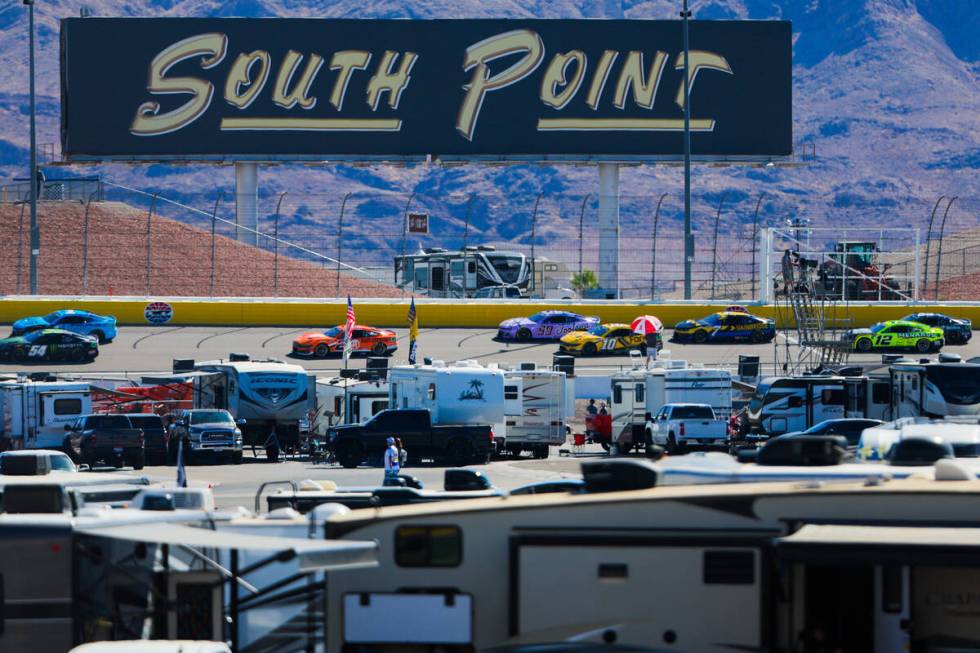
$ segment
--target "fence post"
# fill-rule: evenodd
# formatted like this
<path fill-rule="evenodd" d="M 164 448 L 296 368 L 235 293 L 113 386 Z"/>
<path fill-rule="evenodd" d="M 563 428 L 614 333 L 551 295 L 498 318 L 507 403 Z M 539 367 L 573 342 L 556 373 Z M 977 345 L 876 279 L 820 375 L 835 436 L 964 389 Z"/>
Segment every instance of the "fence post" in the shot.
<path fill-rule="evenodd" d="M 402 215 L 403 231 L 399 249 L 399 257 L 404 256 L 405 243 L 407 238 L 408 218 L 408 213 L 412 202 L 416 194 L 414 190 L 410 195 Z"/>
<path fill-rule="evenodd" d="M 151 233 L 151 220 L 159 193 L 156 193 L 151 199 L 150 207 L 147 215 L 146 230 L 146 296 L 149 297 L 151 293 L 151 268 L 152 262 Z"/>
<path fill-rule="evenodd" d="M 920 287 L 920 266 L 921 262 L 920 257 L 920 229 L 916 227 L 914 234 L 914 238 L 913 289 L 913 303 L 919 303 Z"/>
<path fill-rule="evenodd" d="M 588 193 L 583 200 L 580 213 L 579 230 L 579 261 L 578 270 L 580 277 L 583 269 L 583 239 L 584 215 L 588 201 L 592 193 Z"/>
<path fill-rule="evenodd" d="M 938 301 L 939 297 L 939 286 L 942 258 L 942 251 L 944 232 L 946 220 L 950 209 L 952 205 L 958 198 L 958 196 L 953 196 L 948 202 L 946 206 L 941 224 L 939 239 L 935 279 L 935 286 L 934 299 Z"/>
<path fill-rule="evenodd" d="M 101 198 L 101 188 L 93 191 L 85 205 L 83 221 L 83 294 L 88 295 L 88 258 L 89 214 L 90 207 L 94 197 L 98 194 Z"/>
<path fill-rule="evenodd" d="M 931 237 L 933 224 L 936 213 L 940 204 L 945 198 L 945 196 L 940 196 L 937 200 L 933 208 L 928 225 L 927 236 L 927 246 L 924 266 L 925 270 L 924 289 L 924 293 L 928 294 L 929 284 L 929 271 L 931 247 Z"/>
<path fill-rule="evenodd" d="M 663 193 L 660 197 L 656 207 L 653 228 L 653 238 L 651 250 L 652 257 L 651 270 L 651 301 L 655 300 L 656 296 L 656 251 L 658 232 L 659 215 L 662 203 L 668 193 Z"/>
<path fill-rule="evenodd" d="M 756 294 L 757 290 L 756 285 L 757 280 L 756 267 L 756 255 L 758 248 L 758 237 L 759 215 L 762 201 L 767 193 L 764 190 L 758 198 L 757 205 L 754 212 L 752 238 L 751 239 L 752 247 L 751 270 L 750 275 L 752 279 L 752 288 L 751 295 L 753 299 L 758 299 Z"/>
<path fill-rule="evenodd" d="M 475 193 L 471 193 L 468 200 L 465 217 L 465 222 L 463 240 L 463 248 L 465 249 L 468 243 L 468 232 L 470 223 L 472 207 L 475 200 Z"/>
<path fill-rule="evenodd" d="M 274 221 L 274 280 L 274 295 L 278 297 L 279 287 L 279 240 L 278 236 L 279 226 L 280 210 L 282 202 L 288 191 L 283 191 L 280 195 L 277 203 Z"/>
<path fill-rule="evenodd" d="M 342 250 L 343 228 L 343 222 L 346 204 L 352 193 L 348 191 L 343 198 L 338 224 L 337 243 L 336 272 L 336 296 L 340 297 L 340 284 L 341 264 Z"/>
<path fill-rule="evenodd" d="M 211 218 L 211 253 L 210 276 L 210 296 L 214 297 L 215 290 L 216 276 L 215 243 L 215 237 L 216 215 L 219 204 L 223 196 L 223 191 L 219 191 L 218 195 L 215 201 L 214 207 Z M 236 229 L 237 231 L 237 222 Z"/>
<path fill-rule="evenodd" d="M 530 282 L 531 291 L 536 290 L 535 275 L 535 244 L 536 222 L 537 214 L 540 201 L 544 193 L 539 193 L 536 198 L 532 215 L 531 238 L 531 251 Z"/>
<path fill-rule="evenodd" d="M 712 270 L 711 273 L 711 300 L 714 300 L 716 295 L 716 283 L 717 261 L 717 242 L 720 217 L 724 200 L 729 192 L 724 191 L 719 201 L 714 227 L 713 242 Z"/>

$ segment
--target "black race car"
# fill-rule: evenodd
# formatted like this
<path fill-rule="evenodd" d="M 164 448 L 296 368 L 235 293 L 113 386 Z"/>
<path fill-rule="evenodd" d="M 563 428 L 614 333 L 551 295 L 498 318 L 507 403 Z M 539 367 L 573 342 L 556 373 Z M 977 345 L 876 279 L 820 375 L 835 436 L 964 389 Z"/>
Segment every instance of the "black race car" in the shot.
<path fill-rule="evenodd" d="M 928 325 L 932 327 L 938 327 L 943 329 L 946 344 L 967 344 L 972 337 L 972 321 L 964 318 L 956 318 L 940 313 L 914 313 L 901 319 Z"/>
<path fill-rule="evenodd" d="M 94 360 L 98 356 L 99 350 L 98 339 L 94 336 L 87 336 L 60 329 L 44 329 L 0 340 L 0 360 L 20 362 L 25 361 L 74 361 L 78 362 Z"/>

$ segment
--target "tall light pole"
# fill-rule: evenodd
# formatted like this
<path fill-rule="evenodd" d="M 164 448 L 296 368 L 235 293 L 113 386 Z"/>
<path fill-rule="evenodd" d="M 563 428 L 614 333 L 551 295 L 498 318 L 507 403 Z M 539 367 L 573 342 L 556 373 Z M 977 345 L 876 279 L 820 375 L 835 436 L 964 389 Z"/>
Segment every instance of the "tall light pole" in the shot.
<path fill-rule="evenodd" d="M 30 293 L 35 296 L 38 291 L 38 282 L 39 232 L 37 217 L 37 195 L 38 191 L 36 137 L 35 77 L 34 14 L 34 0 L 23 0 L 24 5 L 28 6 L 29 28 L 29 63 L 30 129 L 30 165 L 29 182 L 31 190 L 30 197 Z"/>
<path fill-rule="evenodd" d="M 694 255 L 694 247 L 691 223 L 691 181 L 690 177 L 691 155 L 690 124 L 690 103 L 689 82 L 690 78 L 688 66 L 689 54 L 689 20 L 691 13 L 688 8 L 688 0 L 683 0 L 683 9 L 681 13 L 683 28 L 683 55 L 684 65 L 683 69 L 684 115 L 684 258 L 684 298 L 689 300 L 692 296 L 692 266 Z"/>

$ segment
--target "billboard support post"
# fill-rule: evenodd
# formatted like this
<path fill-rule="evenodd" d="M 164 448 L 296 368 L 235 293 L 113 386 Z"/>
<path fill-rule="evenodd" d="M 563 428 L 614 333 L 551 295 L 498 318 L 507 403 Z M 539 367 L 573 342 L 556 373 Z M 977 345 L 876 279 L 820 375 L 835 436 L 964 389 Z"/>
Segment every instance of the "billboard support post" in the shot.
<path fill-rule="evenodd" d="M 688 0 L 684 0 L 681 14 L 683 26 L 683 83 L 684 105 L 683 135 L 684 147 L 684 232 L 685 236 L 684 271 L 684 299 L 688 300 L 692 299 L 692 265 L 694 257 L 691 218 L 691 177 L 690 173 L 691 159 L 690 114 L 690 77 L 688 65 L 689 61 L 689 20 L 691 13 L 688 8 Z"/>
<path fill-rule="evenodd" d="M 607 297 L 612 293 L 612 298 L 619 298 L 619 165 L 615 163 L 598 163 L 599 179 L 599 206 L 598 210 L 599 252 L 599 270 L 598 279 L 600 287 Z"/>
<path fill-rule="evenodd" d="M 245 240 L 255 246 L 259 246 L 258 237 L 257 182 L 257 163 L 240 161 L 235 163 L 236 181 L 236 224 L 245 228 Z"/>
<path fill-rule="evenodd" d="M 38 264 L 40 244 L 40 237 L 37 216 L 37 201 L 40 188 L 37 160 L 36 129 L 35 67 L 34 12 L 34 0 L 23 0 L 28 7 L 29 31 L 29 85 L 30 105 L 29 109 L 30 117 L 30 168 L 29 181 L 31 190 L 30 197 L 30 261 L 29 272 L 30 294 L 35 296 L 38 292 Z"/>

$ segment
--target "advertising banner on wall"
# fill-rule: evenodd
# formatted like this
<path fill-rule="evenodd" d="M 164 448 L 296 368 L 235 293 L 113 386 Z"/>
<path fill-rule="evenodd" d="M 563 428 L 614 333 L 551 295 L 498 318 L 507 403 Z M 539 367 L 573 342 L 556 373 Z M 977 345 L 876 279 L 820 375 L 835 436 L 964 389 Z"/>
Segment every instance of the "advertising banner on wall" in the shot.
<path fill-rule="evenodd" d="M 61 24 L 62 147 L 69 159 L 153 159 L 399 157 L 587 159 L 609 157 L 673 157 L 683 152 L 683 54 L 681 21 L 600 20 L 390 20 L 173 18 L 68 18 Z M 792 149 L 792 24 L 782 21 L 691 21 L 689 70 L 693 153 L 697 156 L 788 156 Z"/>

